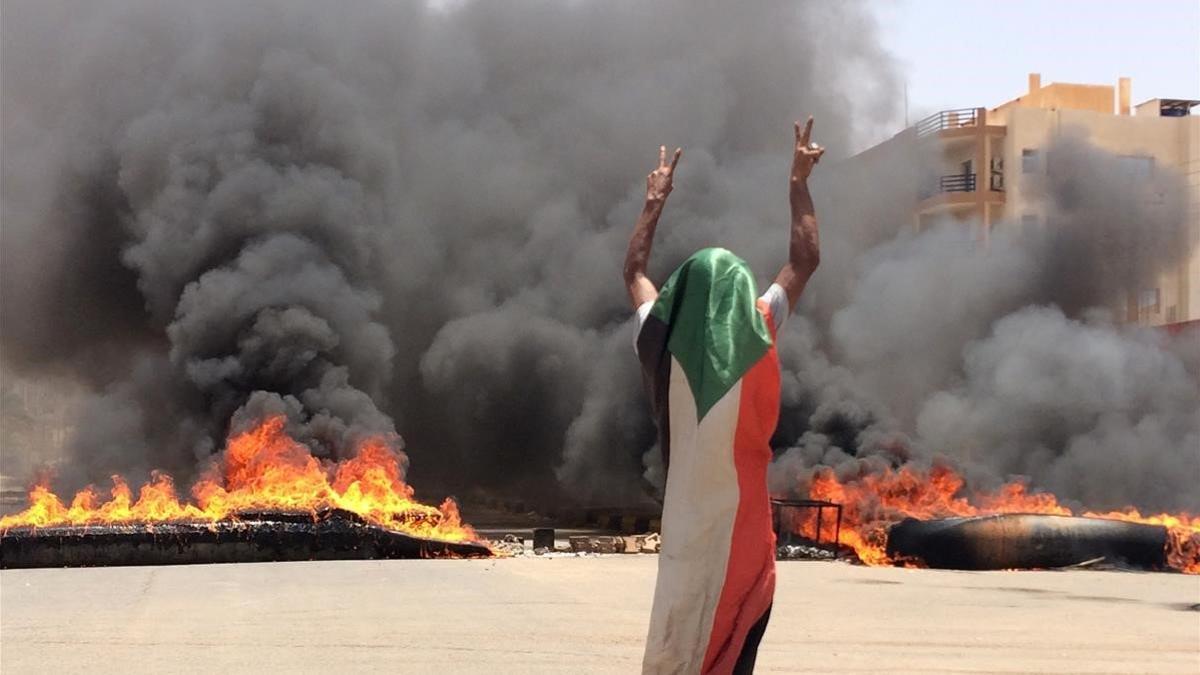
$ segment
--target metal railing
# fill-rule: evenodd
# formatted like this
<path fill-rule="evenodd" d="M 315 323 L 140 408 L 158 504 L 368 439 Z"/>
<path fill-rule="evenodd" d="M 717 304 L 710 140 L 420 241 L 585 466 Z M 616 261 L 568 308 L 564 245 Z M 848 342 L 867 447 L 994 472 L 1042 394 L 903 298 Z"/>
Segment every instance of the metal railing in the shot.
<path fill-rule="evenodd" d="M 935 183 L 924 186 L 920 195 L 921 199 L 926 199 L 938 194 L 957 192 L 974 192 L 976 188 L 976 173 L 945 175 L 939 177 Z"/>
<path fill-rule="evenodd" d="M 917 137 L 921 137 L 936 133 L 945 129 L 949 129 L 975 126 L 978 121 L 977 113 L 979 109 L 973 108 L 943 110 L 919 121 L 914 125 Z"/>
<path fill-rule="evenodd" d="M 808 540 L 819 546 L 824 546 L 836 549 L 840 539 L 840 532 L 842 521 L 842 505 L 824 500 L 800 499 L 776 499 L 770 499 L 772 510 L 772 525 L 779 544 L 790 544 L 797 539 Z M 823 516 L 826 508 L 834 512 L 832 539 L 824 540 L 823 533 L 829 532 L 825 525 L 831 523 Z"/>

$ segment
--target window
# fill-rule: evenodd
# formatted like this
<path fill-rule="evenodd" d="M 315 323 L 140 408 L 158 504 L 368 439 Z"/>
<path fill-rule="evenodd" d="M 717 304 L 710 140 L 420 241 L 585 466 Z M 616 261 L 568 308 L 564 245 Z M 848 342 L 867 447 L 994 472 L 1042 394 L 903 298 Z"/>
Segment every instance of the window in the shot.
<path fill-rule="evenodd" d="M 1039 158 L 1037 149 L 1029 149 L 1027 148 L 1022 150 L 1022 172 L 1026 174 L 1036 173 L 1039 169 Z"/>
<path fill-rule="evenodd" d="M 1152 289 L 1144 289 L 1139 295 L 1139 310 L 1142 312 L 1157 313 L 1160 311 L 1159 305 L 1160 301 L 1160 289 L 1156 288 Z"/>
<path fill-rule="evenodd" d="M 1138 295 L 1137 322 L 1144 324 L 1152 324 L 1161 311 L 1160 303 L 1161 299 L 1160 291 L 1157 287 L 1153 289 L 1144 289 Z"/>

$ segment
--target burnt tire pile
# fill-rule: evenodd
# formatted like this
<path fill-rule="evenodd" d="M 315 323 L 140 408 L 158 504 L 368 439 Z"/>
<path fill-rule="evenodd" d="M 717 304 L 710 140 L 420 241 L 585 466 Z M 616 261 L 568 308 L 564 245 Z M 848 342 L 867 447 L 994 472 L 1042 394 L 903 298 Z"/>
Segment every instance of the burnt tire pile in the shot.
<path fill-rule="evenodd" d="M 388 559 L 454 557 L 487 557 L 492 554 L 486 546 L 472 542 L 449 542 L 415 537 L 368 523 L 355 514 L 335 508 L 312 513 L 243 513 L 235 520 L 215 522 L 180 522 L 82 526 L 16 527 L 0 533 L 0 569 L 59 567 L 119 566 L 322 560 Z"/>
<path fill-rule="evenodd" d="M 888 535 L 887 553 L 894 560 L 916 560 L 932 568 L 972 570 L 1037 569 L 1066 567 L 1101 560 L 1107 564 L 1134 569 L 1161 570 L 1168 568 L 1166 554 L 1168 534 L 1164 526 L 1091 518 L 1048 515 L 1006 514 L 1002 515 L 923 521 L 908 519 L 893 526 Z"/>

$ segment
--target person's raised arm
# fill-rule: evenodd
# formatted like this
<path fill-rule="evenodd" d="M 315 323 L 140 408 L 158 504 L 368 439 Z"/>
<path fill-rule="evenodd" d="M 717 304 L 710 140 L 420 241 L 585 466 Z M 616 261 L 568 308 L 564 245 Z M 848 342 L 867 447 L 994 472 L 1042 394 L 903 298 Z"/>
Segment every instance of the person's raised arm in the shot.
<path fill-rule="evenodd" d="M 777 276 L 776 281 L 787 293 L 790 309 L 794 309 L 807 282 L 819 264 L 820 254 L 818 226 L 812 199 L 808 186 L 808 177 L 825 150 L 811 140 L 813 121 L 811 115 L 802 129 L 798 121 L 794 124 L 795 146 L 790 181 L 791 226 L 788 260 Z"/>
<path fill-rule="evenodd" d="M 660 146 L 659 166 L 647 176 L 647 186 L 645 203 L 630 240 L 624 266 L 624 280 L 634 309 L 657 298 L 658 290 L 645 274 L 657 224 L 666 200 L 673 187 L 673 175 L 682 151 L 677 148 L 670 163 L 667 163 L 666 146 Z"/>

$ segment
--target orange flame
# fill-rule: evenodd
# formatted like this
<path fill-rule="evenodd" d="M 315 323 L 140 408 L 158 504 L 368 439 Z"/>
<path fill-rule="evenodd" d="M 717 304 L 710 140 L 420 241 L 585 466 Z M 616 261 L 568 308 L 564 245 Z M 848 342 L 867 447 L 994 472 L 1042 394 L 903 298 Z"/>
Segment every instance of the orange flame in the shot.
<path fill-rule="evenodd" d="M 1075 515 L 1071 509 L 1060 504 L 1054 495 L 1047 493 L 1029 493 L 1024 483 L 1006 483 L 994 492 L 973 493 L 969 498 L 961 494 L 965 482 L 961 475 L 946 466 L 936 466 L 925 471 L 908 467 L 867 474 L 842 482 L 828 469 L 818 471 L 811 479 L 808 498 L 841 504 L 844 513 L 838 543 L 851 547 L 862 561 L 869 565 L 889 565 L 895 563 L 886 553 L 887 532 L 892 525 L 906 518 L 929 519 L 1013 513 Z M 1167 562 L 1174 568 L 1187 573 L 1200 574 L 1200 517 L 1187 514 L 1144 515 L 1132 507 L 1123 510 L 1106 512 L 1082 512 L 1082 516 L 1160 525 L 1168 528 Z M 816 513 L 803 513 L 789 526 L 799 534 L 816 540 Z M 835 524 L 826 519 L 821 522 L 820 540 L 832 541 L 835 535 Z"/>
<path fill-rule="evenodd" d="M 182 521 L 216 521 L 236 518 L 238 513 L 252 511 L 316 512 L 329 507 L 350 511 L 377 525 L 417 537 L 454 542 L 478 540 L 474 530 L 462 522 L 456 503 L 447 498 L 439 508 L 415 502 L 412 488 L 402 480 L 401 455 L 383 439 L 369 439 L 359 444 L 354 457 L 337 463 L 322 462 L 284 431 L 285 417 L 270 417 L 251 430 L 231 436 L 219 463 L 215 463 L 192 487 L 193 502 L 180 502 L 171 477 L 156 471 L 149 482 L 140 487 L 136 499 L 123 477 L 115 475 L 107 502 L 91 486 L 77 493 L 67 506 L 42 480 L 30 490 L 28 507 L 20 513 L 0 518 L 0 531 L 16 526 L 77 525 Z"/>

